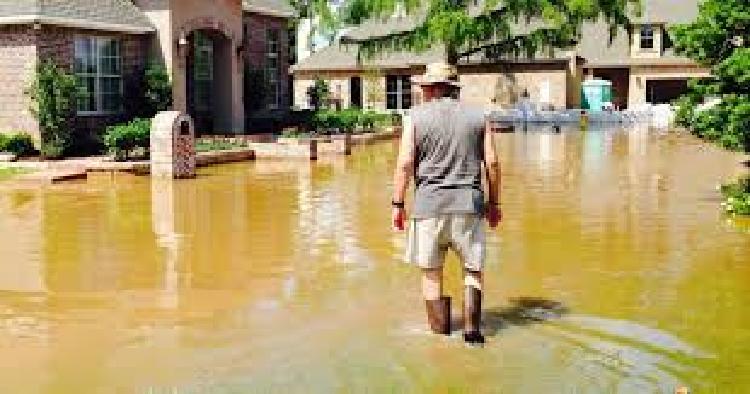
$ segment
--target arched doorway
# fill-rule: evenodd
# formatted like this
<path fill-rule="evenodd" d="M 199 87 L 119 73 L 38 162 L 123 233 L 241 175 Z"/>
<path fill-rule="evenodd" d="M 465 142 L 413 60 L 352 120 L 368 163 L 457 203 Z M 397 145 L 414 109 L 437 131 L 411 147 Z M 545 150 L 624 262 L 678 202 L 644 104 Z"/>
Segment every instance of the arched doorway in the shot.
<path fill-rule="evenodd" d="M 187 36 L 188 44 L 186 75 L 187 111 L 194 119 L 196 126 L 196 134 L 201 135 L 206 134 L 225 133 L 232 129 L 232 66 L 233 58 L 231 40 L 220 31 L 208 29 L 195 29 Z"/>

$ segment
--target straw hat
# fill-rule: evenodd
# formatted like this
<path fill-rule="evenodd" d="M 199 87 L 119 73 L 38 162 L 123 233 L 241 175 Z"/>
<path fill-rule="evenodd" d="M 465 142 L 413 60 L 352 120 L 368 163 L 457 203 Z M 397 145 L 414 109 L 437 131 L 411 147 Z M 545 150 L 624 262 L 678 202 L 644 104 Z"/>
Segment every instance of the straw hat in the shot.
<path fill-rule="evenodd" d="M 432 63 L 427 65 L 425 74 L 412 77 L 412 82 L 418 85 L 444 84 L 448 84 L 455 87 L 461 87 L 457 81 L 458 75 L 457 67 L 446 63 Z"/>

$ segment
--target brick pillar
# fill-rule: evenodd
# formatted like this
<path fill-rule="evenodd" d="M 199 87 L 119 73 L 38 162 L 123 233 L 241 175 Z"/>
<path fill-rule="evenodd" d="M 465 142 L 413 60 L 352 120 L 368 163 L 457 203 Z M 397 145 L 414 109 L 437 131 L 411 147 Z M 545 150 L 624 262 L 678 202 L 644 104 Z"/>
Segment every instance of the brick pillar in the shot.
<path fill-rule="evenodd" d="M 151 159 L 151 174 L 155 177 L 169 177 L 175 179 L 196 177 L 196 169 L 195 132 L 193 120 L 187 115 L 176 111 L 166 111 L 158 114 L 152 121 L 150 149 Z"/>

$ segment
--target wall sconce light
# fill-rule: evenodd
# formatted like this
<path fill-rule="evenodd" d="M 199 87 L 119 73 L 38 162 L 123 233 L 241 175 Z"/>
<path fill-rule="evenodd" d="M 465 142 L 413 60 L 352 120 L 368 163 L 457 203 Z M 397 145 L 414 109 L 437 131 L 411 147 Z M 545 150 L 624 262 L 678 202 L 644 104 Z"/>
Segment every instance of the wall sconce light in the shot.
<path fill-rule="evenodd" d="M 184 31 L 183 30 L 180 34 L 178 41 L 178 46 L 183 47 L 187 46 L 189 43 Z"/>

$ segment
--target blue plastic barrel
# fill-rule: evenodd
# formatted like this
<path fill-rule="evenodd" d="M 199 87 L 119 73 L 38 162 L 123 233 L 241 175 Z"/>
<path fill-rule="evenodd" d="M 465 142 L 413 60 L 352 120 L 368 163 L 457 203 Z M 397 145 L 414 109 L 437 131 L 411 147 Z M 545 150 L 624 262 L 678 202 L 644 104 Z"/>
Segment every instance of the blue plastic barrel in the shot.
<path fill-rule="evenodd" d="M 594 79 L 590 80 L 587 80 L 582 83 L 582 96 L 581 108 L 593 112 L 602 112 L 605 103 L 611 103 L 612 97 L 612 84 L 610 81 L 598 79 Z"/>

